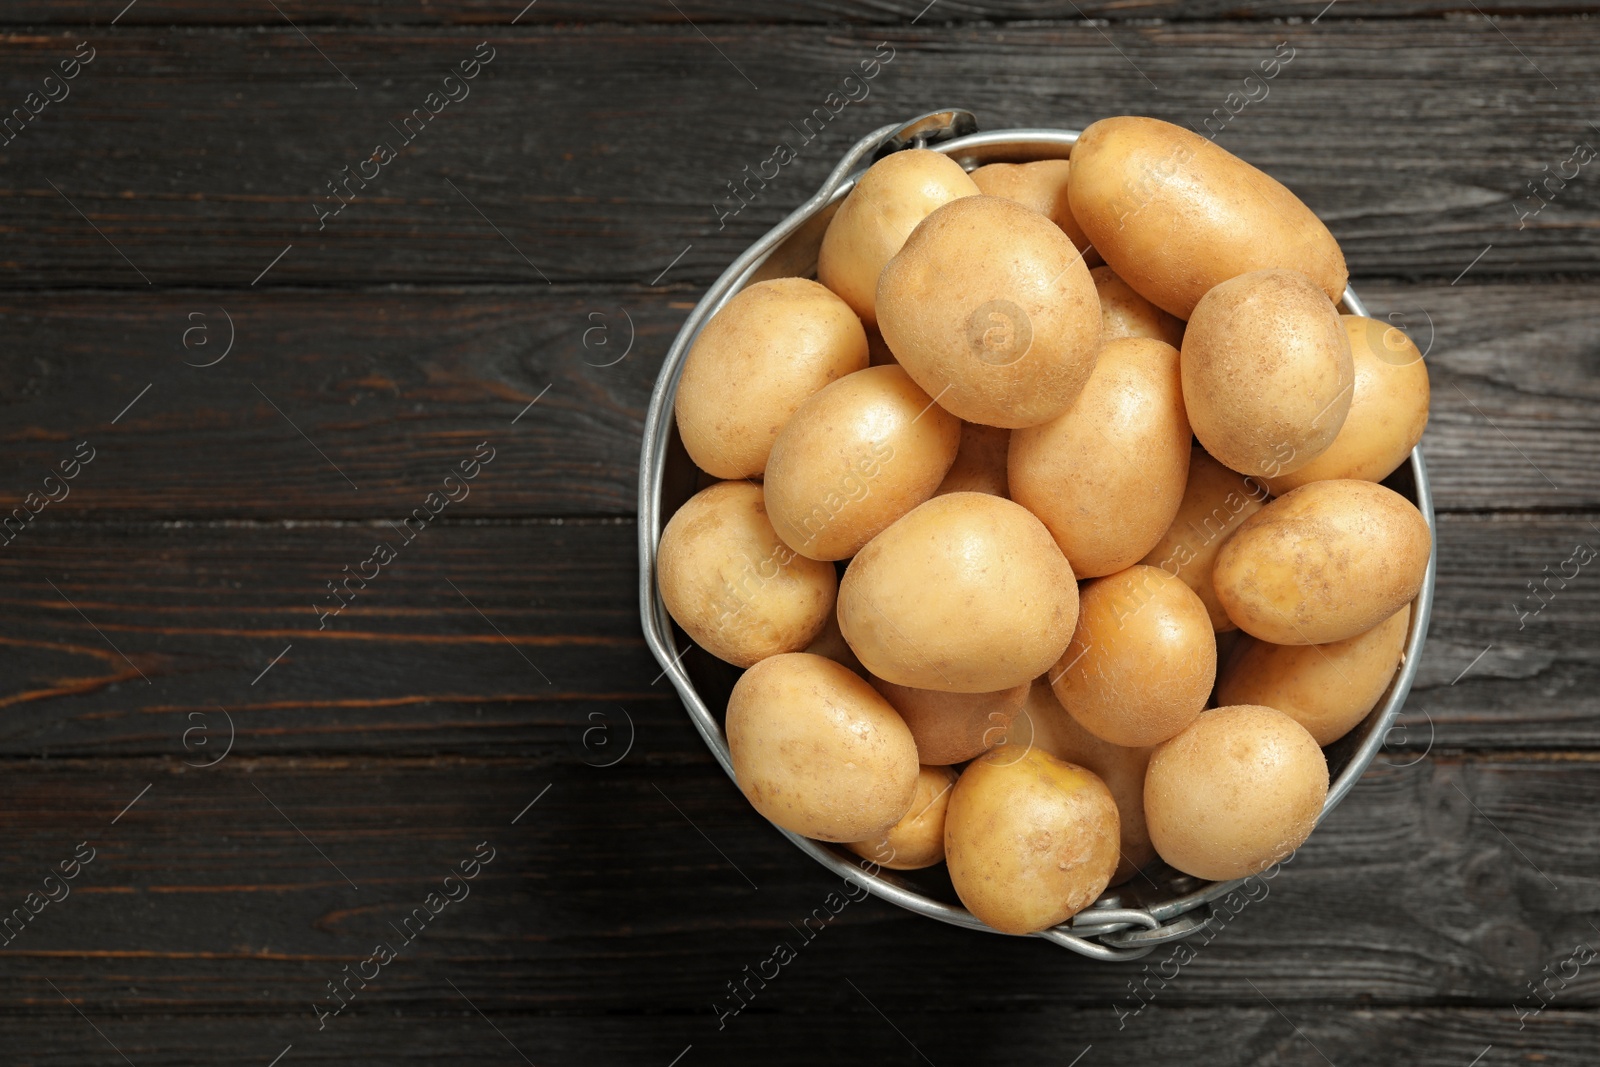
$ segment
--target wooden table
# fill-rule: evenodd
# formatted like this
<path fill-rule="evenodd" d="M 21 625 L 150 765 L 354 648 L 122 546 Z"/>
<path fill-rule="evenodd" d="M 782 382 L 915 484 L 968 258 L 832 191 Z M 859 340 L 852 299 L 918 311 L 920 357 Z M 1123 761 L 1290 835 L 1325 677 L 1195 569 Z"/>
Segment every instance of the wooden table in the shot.
<path fill-rule="evenodd" d="M 1566 562 L 1600 547 L 1599 163 L 1570 163 L 1596 145 L 1597 5 L 1513 0 L 1492 10 L 1415 0 L 1218 3 L 684 0 L 418 2 L 226 4 L 176 0 L 13 0 L 1 9 L 8 141 L 0 149 L 4 510 L 24 509 L 3 534 L 3 909 L 23 909 L 0 943 L 0 1059 L 9 1064 L 676 1063 L 1427 1064 L 1596 1063 L 1600 1042 L 1600 827 L 1600 564 Z M 1222 126 L 1217 141 L 1284 180 L 1332 225 L 1363 297 L 1427 346 L 1435 401 L 1425 444 L 1439 507 L 1439 589 L 1421 678 L 1387 753 L 1278 880 L 1186 965 L 1099 965 L 1041 943 L 949 929 L 874 900 L 850 903 L 735 1015 L 729 995 L 838 885 L 757 817 L 709 757 L 644 646 L 637 626 L 634 499 L 642 411 L 664 351 L 687 309 L 728 261 L 813 190 L 845 146 L 867 130 L 943 104 L 970 107 L 986 126 L 1075 126 L 1121 111 Z M 727 190 L 811 117 L 812 140 L 735 214 Z M 1272 80 L 1245 82 L 1264 60 L 1288 55 Z M 368 174 L 358 166 L 381 142 L 395 154 Z M 884 60 L 870 82 L 845 80 L 873 55 Z"/>

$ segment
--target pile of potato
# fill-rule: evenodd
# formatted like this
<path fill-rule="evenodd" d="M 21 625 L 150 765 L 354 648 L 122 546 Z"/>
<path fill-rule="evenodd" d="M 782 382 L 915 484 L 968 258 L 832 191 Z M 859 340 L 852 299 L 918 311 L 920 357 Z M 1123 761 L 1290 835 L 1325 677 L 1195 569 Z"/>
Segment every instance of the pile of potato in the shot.
<path fill-rule="evenodd" d="M 1066 160 L 964 168 L 936 151 L 902 150 L 871 166 L 838 209 L 821 243 L 817 281 L 791 277 L 750 284 L 707 323 L 686 359 L 676 397 L 676 424 L 689 455 L 712 480 L 670 519 L 659 542 L 657 582 L 671 615 L 698 646 L 744 669 L 727 704 L 726 732 L 739 785 L 762 816 L 795 833 L 848 846 L 880 867 L 910 869 L 946 862 L 956 893 L 973 914 L 1001 932 L 1034 932 L 1065 920 L 1157 859 L 1200 879 L 1242 878 L 1282 859 L 1308 837 L 1322 810 L 1330 777 L 1323 750 L 1368 715 L 1396 670 L 1431 550 L 1430 530 L 1412 503 L 1377 483 L 1403 463 L 1425 427 L 1430 386 L 1420 353 L 1398 328 L 1336 311 L 1348 275 L 1329 230 L 1284 186 L 1204 138 L 1153 118 L 1114 117 L 1091 124 Z"/>

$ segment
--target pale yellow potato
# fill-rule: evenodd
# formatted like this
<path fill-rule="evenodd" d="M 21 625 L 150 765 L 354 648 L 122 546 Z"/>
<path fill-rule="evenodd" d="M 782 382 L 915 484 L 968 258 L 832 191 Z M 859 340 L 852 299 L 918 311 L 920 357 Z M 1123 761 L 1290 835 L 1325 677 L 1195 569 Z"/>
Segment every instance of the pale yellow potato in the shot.
<path fill-rule="evenodd" d="M 821 242 L 817 265 L 819 281 L 843 299 L 868 327 L 877 325 L 876 296 L 879 274 L 924 218 L 940 206 L 961 197 L 977 195 L 979 190 L 961 166 L 945 155 L 925 149 L 910 149 L 891 154 L 871 166 L 839 206 Z"/>
<path fill-rule="evenodd" d="M 1011 430 L 963 421 L 961 428 L 961 439 L 956 458 L 934 495 L 956 492 L 981 492 L 1003 497 L 1008 497 L 1007 459 Z"/>
<path fill-rule="evenodd" d="M 917 507 L 869 543 L 850 563 L 841 585 L 837 616 L 846 641 L 872 674 L 900 685 L 958 693 L 990 693 L 1026 683 L 1055 663 L 1071 638 L 1078 614 L 1078 588 L 1070 566 L 1041 522 L 1019 504 L 985 493 L 955 493 L 936 497 Z"/>
<path fill-rule="evenodd" d="M 1216 285 L 1246 272 L 1287 267 L 1308 274 L 1332 303 L 1341 299 L 1348 277 L 1344 257 L 1334 237 L 1312 211 L 1280 183 L 1202 136 L 1154 118 L 1122 116 L 1098 120 L 1082 132 L 1072 151 L 1072 179 L 1068 190 L 1073 214 L 1108 265 L 1141 295 L 1178 318 L 1187 320 L 1203 295 Z"/>
<path fill-rule="evenodd" d="M 1148 837 L 1143 810 L 1144 779 L 1153 747 L 1130 748 L 1105 742 L 1085 729 L 1060 705 L 1045 677 L 1034 681 L 1023 712 L 1031 719 L 1032 744 L 1060 760 L 1084 767 L 1102 779 L 1114 798 L 1119 816 L 1119 861 L 1109 885 L 1116 886 L 1128 880 L 1155 858 L 1155 850 Z"/>
<path fill-rule="evenodd" d="M 1007 740 L 1012 722 L 1028 694 L 1027 683 L 993 693 L 956 693 L 902 686 L 868 674 L 867 681 L 898 711 L 916 740 L 920 763 L 941 766 L 964 762 Z"/>
<path fill-rule="evenodd" d="M 1071 213 L 1068 191 L 1070 162 L 1064 159 L 1015 164 L 993 163 L 975 169 L 970 176 L 982 194 L 1013 200 L 1047 217 L 1065 233 L 1082 254 L 1086 265 L 1092 268 L 1103 261 Z"/>
<path fill-rule="evenodd" d="M 801 650 L 820 634 L 834 612 L 837 580 L 833 565 L 801 557 L 779 539 L 767 517 L 760 486 L 741 481 L 717 483 L 692 496 L 671 518 L 662 533 L 657 555 L 657 582 L 668 612 L 694 642 L 721 659 L 744 668 L 773 655 Z"/>
<path fill-rule="evenodd" d="M 868 365 L 867 337 L 858 318 L 847 304 L 817 282 L 799 278 L 782 278 L 757 283 L 736 294 L 703 328 L 686 358 L 675 400 L 675 415 L 684 446 L 697 466 L 721 479 L 757 476 L 764 470 L 774 439 L 802 401 L 831 382 Z"/>
<path fill-rule="evenodd" d="M 1427 368 L 1415 344 L 1403 331 L 1383 321 L 1344 314 L 1341 319 L 1349 340 L 1353 357 L 1354 383 L 1349 412 L 1332 444 L 1312 461 L 1290 473 L 1266 479 L 1276 496 L 1313 481 L 1350 478 L 1379 482 L 1400 466 L 1420 440 L 1427 425 L 1430 390 Z"/>
<path fill-rule="evenodd" d="M 1118 864 L 1119 820 L 1115 801 L 1105 784 L 1087 769 L 1061 761 L 1037 748 L 1019 752 L 1010 744 L 992 750 L 965 767 L 952 793 L 945 819 L 945 852 L 950 878 L 961 901 L 974 916 L 1000 932 L 1022 934 L 1042 930 L 1064 921 L 1094 902 L 1105 889 Z"/>
<path fill-rule="evenodd" d="M 1247 877 L 1287 858 L 1309 836 L 1319 818 L 1328 788 L 1328 767 L 1314 738 L 1287 714 L 1268 707 L 1245 705 L 1215 708 L 1202 714 L 1187 730 L 1156 748 L 1149 762 L 1145 785 L 1145 817 L 1156 853 L 1170 866 L 1198 878 L 1221 881 Z"/>
<path fill-rule="evenodd" d="M 846 559 L 903 514 L 932 496 L 958 454 L 960 421 L 939 407 L 897 366 L 866 367 L 831 384 L 806 400 L 781 431 L 772 448 L 764 480 L 765 498 L 771 521 L 780 538 L 804 556 L 819 560 Z"/>
<path fill-rule="evenodd" d="M 1333 305 L 1307 276 L 1291 269 L 1247 273 L 1219 284 L 1199 301 L 1185 331 L 1181 358 L 1183 399 L 1195 436 L 1214 458 L 1240 473 L 1274 478 L 1302 468 L 1331 446 L 1351 407 L 1353 364 L 1348 336 Z"/>
<path fill-rule="evenodd" d="M 1321 747 L 1333 743 L 1365 719 L 1381 698 L 1401 661 L 1412 609 L 1408 603 L 1386 620 L 1356 637 L 1320 645 L 1276 645 L 1246 637 L 1222 670 L 1218 679 L 1217 700 L 1220 705 L 1251 704 L 1268 706 L 1288 714 L 1308 730 Z"/>
<path fill-rule="evenodd" d="M 881 334 L 875 327 L 867 331 L 869 358 L 869 365 L 874 366 L 897 364 L 897 362 L 884 341 Z"/>
<path fill-rule="evenodd" d="M 899 363 L 942 406 L 966 421 L 1009 428 L 1034 425 L 1055 417 L 1073 403 L 1094 365 L 1100 330 L 1099 305 L 1086 267 L 1071 240 L 1046 218 L 1010 200 L 979 195 L 952 201 L 926 217 L 884 269 L 878 286 L 878 326 Z"/>
<path fill-rule="evenodd" d="M 1050 676 L 1055 696 L 1080 725 L 1104 741 L 1127 747 L 1145 747 L 1165 741 L 1187 727 L 1203 709 L 1212 690 L 1217 668 L 1215 636 L 1204 603 L 1184 582 L 1157 568 L 1139 565 L 1087 583 L 1082 589 L 1078 621 L 1073 637 Z"/>
<path fill-rule="evenodd" d="M 725 732 L 738 785 L 758 812 L 778 826 L 804 836 L 834 842 L 862 841 L 884 833 L 908 813 L 915 795 L 919 771 L 914 740 L 899 716 L 862 678 L 830 659 L 806 653 L 791 653 L 765 659 L 740 676 L 729 698 Z"/>
<path fill-rule="evenodd" d="M 803 651 L 831 659 L 858 674 L 865 676 L 867 672 L 843 638 L 838 624 L 836 611 L 830 611 L 824 627 Z"/>
<path fill-rule="evenodd" d="M 919 771 L 914 799 L 906 815 L 885 833 L 868 840 L 849 843 L 846 847 L 883 868 L 905 870 L 925 868 L 944 861 L 944 825 L 950 795 L 958 774 L 948 766 L 922 766 Z"/>
<path fill-rule="evenodd" d="M 1147 337 L 1163 341 L 1175 347 L 1181 346 L 1185 322 L 1159 308 L 1140 295 L 1108 266 L 1098 266 L 1089 271 L 1101 305 L 1102 343 L 1121 337 Z"/>
<path fill-rule="evenodd" d="M 1433 544 L 1429 527 L 1412 502 L 1379 484 L 1359 480 L 1315 481 L 1272 501 L 1245 522 L 1221 548 L 1213 573 L 1214 590 L 1230 618 L 1250 635 L 1277 645 L 1325 644 L 1350 638 L 1373 628 L 1416 597 L 1425 575 Z"/>
<path fill-rule="evenodd" d="M 1177 349 L 1149 338 L 1121 338 L 1103 345 L 1097 364 L 1080 396 L 1062 415 L 1042 425 L 1014 430 L 1009 445 L 1008 474 L 1011 497 L 1042 519 L 1080 578 L 1102 576 L 1124 569 L 1144 557 L 1170 527 L 1182 501 L 1190 457 L 1191 434 L 1183 403 Z"/>
<path fill-rule="evenodd" d="M 1271 494 L 1263 482 L 1224 467 L 1197 445 L 1192 447 L 1184 496 L 1170 528 L 1140 562 L 1177 576 L 1199 595 L 1208 612 L 1214 629 L 1220 633 L 1236 629 L 1217 598 L 1212 581 L 1214 563 L 1224 541 L 1235 529 L 1262 507 Z"/>

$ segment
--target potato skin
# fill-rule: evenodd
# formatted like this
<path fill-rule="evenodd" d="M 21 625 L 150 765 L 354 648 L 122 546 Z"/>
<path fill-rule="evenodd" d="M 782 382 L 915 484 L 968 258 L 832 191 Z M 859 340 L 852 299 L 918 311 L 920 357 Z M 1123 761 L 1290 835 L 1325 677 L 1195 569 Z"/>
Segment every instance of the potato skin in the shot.
<path fill-rule="evenodd" d="M 1195 435 L 1210 454 L 1234 471 L 1257 476 L 1278 476 L 1304 467 L 1332 444 L 1350 409 L 1354 369 L 1348 337 L 1334 308 L 1305 274 L 1277 269 L 1244 274 L 1217 285 L 1200 300 L 1186 329 L 1181 359 L 1183 400 Z"/>
<path fill-rule="evenodd" d="M 820 560 L 846 559 L 898 518 L 933 495 L 958 453 L 960 421 L 937 406 L 898 366 L 881 366 L 862 369 L 829 385 L 803 402 L 773 444 L 764 481 L 765 499 L 772 524 L 782 540 L 804 556 Z"/>
<path fill-rule="evenodd" d="M 725 729 L 736 777 L 742 791 L 761 814 L 780 827 L 817 840 L 840 842 L 860 841 L 885 833 L 907 813 L 914 797 L 919 769 L 911 733 L 895 712 L 863 679 L 831 660 L 806 653 L 791 653 L 765 659 L 741 675 L 730 696 Z"/>
<path fill-rule="evenodd" d="M 1322 221 L 1282 184 L 1202 136 L 1153 118 L 1122 116 L 1098 120 L 1083 131 L 1073 149 L 1069 197 L 1073 214 L 1108 265 L 1143 297 L 1181 319 L 1188 319 L 1202 296 L 1215 285 L 1247 272 L 1278 267 L 1305 271 L 1333 303 L 1341 298 L 1349 276 L 1341 249 Z"/>
<path fill-rule="evenodd" d="M 1159 308 L 1140 295 L 1108 266 L 1098 266 L 1091 269 L 1090 274 L 1100 302 L 1102 319 L 1102 343 L 1122 337 L 1149 337 L 1179 348 L 1184 332 L 1184 322 Z"/>
<path fill-rule="evenodd" d="M 871 673 L 900 685 L 958 693 L 990 693 L 1029 682 L 1057 660 L 1070 639 L 1078 615 L 1078 590 L 1071 568 L 1041 522 L 1019 504 L 986 494 L 956 493 L 936 497 L 919 506 L 873 540 L 851 561 L 841 585 L 837 613 L 844 638 Z"/>
<path fill-rule="evenodd" d="M 945 155 L 925 149 L 909 149 L 891 154 L 873 164 L 841 203 L 821 241 L 817 267 L 820 282 L 844 300 L 868 327 L 877 326 L 876 297 L 879 274 L 920 222 L 935 209 L 957 198 L 976 195 L 980 191 L 960 165 Z"/>
<path fill-rule="evenodd" d="M 1072 403 L 1094 366 L 1100 328 L 1099 304 L 1081 255 L 1064 233 L 1036 212 L 1001 197 L 976 196 L 955 200 L 929 214 L 884 268 L 877 285 L 878 326 L 899 363 L 939 404 L 966 421 L 1008 428 L 1032 425 L 1052 419 Z"/>
<path fill-rule="evenodd" d="M 1065 233 L 1084 257 L 1085 265 L 1093 268 L 1103 261 L 1071 213 L 1068 191 L 1071 164 L 1069 160 L 1055 159 L 1018 164 L 994 163 L 977 168 L 969 175 L 983 195 L 1000 197 L 1015 201 L 1047 217 Z"/>
<path fill-rule="evenodd" d="M 1247 520 L 1222 547 L 1212 575 L 1216 593 L 1229 617 L 1251 636 L 1279 645 L 1325 644 L 1350 638 L 1371 629 L 1417 597 L 1432 549 L 1431 532 L 1418 510 L 1402 496 L 1376 483 L 1357 480 L 1316 481 L 1276 499 Z"/>
<path fill-rule="evenodd" d="M 1326 747 L 1353 729 L 1371 712 L 1388 686 L 1402 658 L 1411 612 L 1410 603 L 1372 629 L 1342 641 L 1318 645 L 1279 646 L 1247 637 L 1229 659 L 1218 677 L 1217 700 L 1220 705 L 1249 704 L 1269 706 L 1287 714 L 1308 730 L 1320 746 Z"/>
<path fill-rule="evenodd" d="M 1351 345 L 1354 379 L 1350 409 L 1334 441 L 1313 460 L 1292 472 L 1266 479 L 1274 494 L 1281 495 L 1312 481 L 1349 478 L 1380 482 L 1400 466 L 1421 439 L 1427 423 L 1430 394 L 1428 372 L 1421 354 L 1406 333 L 1383 321 L 1344 314 L 1340 317 Z"/>
<path fill-rule="evenodd" d="M 996 930 L 1017 935 L 1046 929 L 1071 917 L 1093 902 L 1106 887 L 1118 862 L 1119 823 L 1116 804 L 1105 783 L 1084 768 L 1061 761 L 1037 748 L 1021 750 L 1011 745 L 998 747 L 967 766 L 953 790 L 945 820 L 945 854 L 951 880 L 963 904 L 975 916 Z"/>
<path fill-rule="evenodd" d="M 1166 343 L 1146 338 L 1123 338 L 1106 343 L 1084 389 L 1065 412 L 1046 424 L 1013 431 L 1008 456 L 1010 495 L 1042 520 L 1081 579 L 1120 571 L 1140 560 L 1170 528 L 1183 497 L 1189 463 L 1191 433 L 1182 398 L 1178 352 Z"/>
<path fill-rule="evenodd" d="M 967 761 L 1005 740 L 1014 718 L 1028 696 L 1028 683 L 992 693 L 953 693 L 902 686 L 869 675 L 867 681 L 898 711 L 916 740 L 920 763 L 943 766 Z"/>
<path fill-rule="evenodd" d="M 885 833 L 872 839 L 848 843 L 846 847 L 881 867 L 896 870 L 922 869 L 944 860 L 944 825 L 950 795 L 958 775 L 948 766 L 924 766 L 920 768 L 912 804 L 905 816 Z"/>
<path fill-rule="evenodd" d="M 688 354 L 675 398 L 675 413 L 680 436 L 692 460 L 703 470 L 723 480 L 761 475 L 776 435 L 802 401 L 831 382 L 868 365 L 867 337 L 853 310 L 819 283 L 802 278 L 783 278 L 756 283 L 737 294 L 706 324 Z"/>
<path fill-rule="evenodd" d="M 692 496 L 670 519 L 663 531 L 657 554 L 657 581 L 667 610 L 694 642 L 722 660 L 745 668 L 767 657 L 804 648 L 822 632 L 834 610 L 837 582 L 833 566 L 798 555 L 778 538 L 766 515 L 761 487 L 743 481 L 717 483 Z"/>
<path fill-rule="evenodd" d="M 1011 430 L 963 421 L 961 428 L 961 437 L 956 459 L 935 493 L 939 495 L 954 492 L 981 492 L 1002 497 L 1010 497 L 1007 473 L 1007 459 Z"/>

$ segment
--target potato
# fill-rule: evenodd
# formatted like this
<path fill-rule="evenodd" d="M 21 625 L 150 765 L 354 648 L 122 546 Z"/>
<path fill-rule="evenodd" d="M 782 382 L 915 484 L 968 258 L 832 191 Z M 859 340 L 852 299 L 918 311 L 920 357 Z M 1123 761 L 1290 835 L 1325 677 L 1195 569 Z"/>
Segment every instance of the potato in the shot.
<path fill-rule="evenodd" d="M 1401 660 L 1412 610 L 1409 604 L 1372 629 L 1346 640 L 1318 645 L 1282 646 L 1247 638 L 1221 671 L 1217 691 L 1218 704 L 1262 704 L 1286 713 L 1307 729 L 1321 747 L 1333 743 L 1365 719 L 1385 692 Z"/>
<path fill-rule="evenodd" d="M 906 815 L 885 833 L 868 840 L 849 843 L 846 847 L 881 867 L 898 870 L 920 869 L 942 862 L 944 858 L 944 826 L 950 793 L 957 778 L 956 771 L 944 766 L 922 766 L 918 775 L 914 799 Z"/>
<path fill-rule="evenodd" d="M 1173 524 L 1141 562 L 1177 576 L 1199 595 L 1208 612 L 1214 629 L 1220 633 L 1237 629 L 1218 601 L 1212 582 L 1213 565 L 1222 545 L 1235 529 L 1262 507 L 1270 495 L 1264 483 L 1224 467 L 1197 445 L 1192 448 L 1185 492 Z"/>
<path fill-rule="evenodd" d="M 1181 395 L 1178 351 L 1163 342 L 1145 338 L 1125 338 L 1107 342 L 1085 388 L 1070 408 L 1049 423 L 1012 432 L 1007 468 L 1011 497 L 1043 520 L 1080 579 L 1121 571 L 1145 556 L 1171 526 L 1183 497 L 1190 455 L 1191 434 Z"/>
<path fill-rule="evenodd" d="M 1427 369 L 1420 352 L 1404 332 L 1382 321 L 1344 314 L 1341 319 L 1349 340 L 1353 357 L 1354 381 L 1349 413 L 1332 443 L 1314 459 L 1290 473 L 1267 479 L 1276 496 L 1313 481 L 1348 478 L 1380 482 L 1401 465 L 1421 438 L 1428 420 L 1430 389 Z"/>
<path fill-rule="evenodd" d="M 897 364 L 897 362 L 884 341 L 881 334 L 875 327 L 866 332 L 868 342 L 869 360 L 869 365 L 874 366 Z"/>
<path fill-rule="evenodd" d="M 783 428 L 773 446 L 764 481 L 766 506 L 778 536 L 802 555 L 819 560 L 846 559 L 902 515 L 932 496 L 958 454 L 960 421 L 936 405 L 898 366 L 867 367 L 836 381 L 806 400 Z"/>
<path fill-rule="evenodd" d="M 733 768 L 740 788 L 762 816 L 789 831 L 823 841 L 848 842 L 873 838 L 891 829 L 911 809 L 919 774 L 915 745 L 909 730 L 890 706 L 861 678 L 830 659 L 806 653 L 789 653 L 762 660 L 739 677 L 730 696 L 726 719 L 726 732 Z"/>
<path fill-rule="evenodd" d="M 836 611 L 830 611 L 824 627 L 814 639 L 802 651 L 823 656 L 843 665 L 855 673 L 865 676 L 867 672 L 844 639 L 838 625 Z"/>
<path fill-rule="evenodd" d="M 1155 850 L 1167 864 L 1193 877 L 1221 881 L 1247 877 L 1287 858 L 1308 837 L 1321 813 L 1328 787 L 1328 767 L 1312 735 L 1286 714 L 1268 707 L 1245 705 L 1218 708 L 1203 713 L 1185 732 L 1157 747 L 1150 760 L 1145 781 L 1145 818 Z"/>
<path fill-rule="evenodd" d="M 909 374 L 946 409 L 967 421 L 1009 428 L 1034 425 L 1055 417 L 1072 403 L 1093 369 L 1100 328 L 1098 300 L 1080 253 L 1068 238 L 1046 218 L 1010 200 L 979 195 L 952 201 L 927 216 L 884 268 L 877 287 L 878 324 L 892 353 Z"/>
<path fill-rule="evenodd" d="M 1418 510 L 1402 496 L 1376 483 L 1357 480 L 1315 481 L 1272 501 L 1240 526 L 1219 552 L 1213 575 L 1215 591 L 1228 616 L 1251 636 L 1279 645 L 1325 644 L 1350 638 L 1373 628 L 1416 597 L 1425 576 L 1432 547 L 1431 531 Z"/>
<path fill-rule="evenodd" d="M 921 764 L 943 766 L 967 761 L 1005 740 L 1013 720 L 1028 694 L 1027 683 L 993 693 L 953 693 L 902 686 L 869 675 L 867 680 L 898 712 L 914 735 Z"/>
<path fill-rule="evenodd" d="M 681 439 L 696 465 L 721 479 L 757 476 L 764 470 L 774 439 L 802 401 L 831 382 L 868 365 L 867 337 L 853 310 L 819 283 L 799 278 L 782 278 L 757 283 L 736 294 L 703 328 L 686 358 L 675 400 L 675 413 Z"/>
<path fill-rule="evenodd" d="M 1163 121 L 1132 115 L 1099 120 L 1084 130 L 1072 150 L 1071 211 L 1108 265 L 1142 296 L 1179 318 L 1187 320 L 1203 295 L 1214 286 L 1247 272 L 1286 267 L 1307 273 L 1332 303 L 1341 299 L 1348 276 L 1343 254 L 1327 227 L 1295 195 L 1277 181 L 1203 137 Z"/>
<path fill-rule="evenodd" d="M 934 495 L 956 492 L 981 492 L 1003 497 L 1008 496 L 1007 459 L 1011 431 L 964 421 L 961 426 L 961 437 L 956 459 Z"/>
<path fill-rule="evenodd" d="M 1056 698 L 1081 726 L 1103 740 L 1126 747 L 1145 747 L 1167 740 L 1188 726 L 1205 706 L 1216 676 L 1215 638 L 1204 603 L 1184 582 L 1157 568 L 1139 565 L 1086 584 L 1082 591 L 1077 627 L 1050 678 Z"/>
<path fill-rule="evenodd" d="M 969 175 L 982 194 L 1005 198 L 1021 204 L 1047 217 L 1059 227 L 1080 251 L 1087 266 L 1094 267 L 1103 261 L 1093 249 L 1087 236 L 1072 216 L 1067 192 L 1070 173 L 1070 161 L 1062 159 L 1017 164 L 993 163 L 978 168 Z"/>
<path fill-rule="evenodd" d="M 851 562 L 842 581 L 837 614 L 844 637 L 871 674 L 900 685 L 958 693 L 991 693 L 1029 682 L 1056 661 L 1072 636 L 1078 613 L 1078 590 L 1072 570 L 1041 522 L 1020 505 L 985 493 L 955 493 L 936 497 L 917 507 L 868 544 Z"/>
<path fill-rule="evenodd" d="M 961 166 L 943 154 L 923 149 L 910 149 L 890 154 L 871 166 L 840 205 L 821 241 L 817 266 L 819 281 L 843 299 L 868 327 L 877 325 L 876 294 L 879 276 L 888 260 L 897 253 L 920 222 L 937 208 L 958 198 L 977 195 L 979 190 Z"/>
<path fill-rule="evenodd" d="M 1084 767 L 1102 780 L 1113 796 L 1119 815 L 1119 861 L 1109 885 L 1115 886 L 1127 881 L 1156 857 L 1146 829 L 1143 807 L 1144 779 L 1153 747 L 1128 748 L 1103 741 L 1084 729 L 1059 703 L 1045 678 L 1034 681 L 1025 704 L 1025 713 L 1031 720 L 1032 745 L 1061 760 Z"/>
<path fill-rule="evenodd" d="M 721 482 L 696 493 L 671 518 L 662 533 L 657 556 L 657 581 L 668 612 L 696 644 L 723 660 L 745 668 L 772 655 L 804 649 L 821 632 L 834 610 L 837 582 L 834 566 L 799 556 L 779 539 L 767 517 L 760 487 L 747 482 Z"/>
<path fill-rule="evenodd" d="M 1123 337 L 1145 337 L 1163 341 L 1175 347 L 1181 346 L 1185 323 L 1146 300 L 1106 265 L 1092 268 L 1090 274 L 1100 302 L 1102 324 L 1101 343 Z"/>
<path fill-rule="evenodd" d="M 967 766 L 954 786 L 945 819 L 945 851 L 950 878 L 963 904 L 976 917 L 1000 932 L 1020 934 L 1043 930 L 1064 921 L 1092 903 L 1106 887 L 1118 863 L 1119 826 L 1116 802 L 1103 782 L 1086 769 L 1059 760 L 1037 748 L 1020 752 L 1010 745 L 997 748 Z"/>
<path fill-rule="evenodd" d="M 1353 364 L 1348 337 L 1332 304 L 1308 277 L 1295 271 L 1277 270 L 1247 273 L 1215 286 L 1196 306 L 1185 333 L 1181 358 L 1183 399 L 1195 435 L 1210 454 L 1230 468 L 1245 474 L 1274 477 L 1302 468 L 1331 446 L 1349 411 L 1353 384 Z"/>

